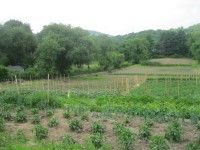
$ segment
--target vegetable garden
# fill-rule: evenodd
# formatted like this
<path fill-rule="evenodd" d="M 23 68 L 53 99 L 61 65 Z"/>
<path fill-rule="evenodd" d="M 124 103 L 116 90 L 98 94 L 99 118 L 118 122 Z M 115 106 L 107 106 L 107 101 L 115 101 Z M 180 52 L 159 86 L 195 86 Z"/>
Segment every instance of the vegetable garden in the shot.
<path fill-rule="evenodd" d="M 189 149 L 187 150 L 199 149 L 200 139 L 200 108 L 200 74 L 138 74 L 126 75 L 120 74 L 116 75 L 112 74 L 93 74 L 93 75 L 74 77 L 57 76 L 56 78 L 49 77 L 45 80 L 24 80 L 16 78 L 12 81 L 1 83 L 0 90 L 0 147 L 4 149 L 45 149 L 82 149 L 150 149 L 154 150 L 177 149 Z"/>

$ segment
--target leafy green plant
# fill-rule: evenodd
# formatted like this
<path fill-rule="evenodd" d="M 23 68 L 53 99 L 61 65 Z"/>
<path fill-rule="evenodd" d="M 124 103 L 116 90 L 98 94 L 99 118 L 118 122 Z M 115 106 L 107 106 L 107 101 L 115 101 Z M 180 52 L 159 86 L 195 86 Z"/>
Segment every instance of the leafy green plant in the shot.
<path fill-rule="evenodd" d="M 103 146 L 104 139 L 102 134 L 100 133 L 97 133 L 93 134 L 90 138 L 95 147 L 99 149 L 100 148 Z"/>
<path fill-rule="evenodd" d="M 200 123 L 199 121 L 196 125 L 197 129 L 200 129 Z"/>
<path fill-rule="evenodd" d="M 54 110 L 49 109 L 49 110 L 46 111 L 46 116 L 49 117 L 53 115 L 54 114 Z"/>
<path fill-rule="evenodd" d="M 39 109 L 37 108 L 32 108 L 31 110 L 32 114 L 38 114 L 39 113 Z"/>
<path fill-rule="evenodd" d="M 176 120 L 172 122 L 167 126 L 167 128 L 165 130 L 165 138 L 170 141 L 177 142 L 181 142 L 183 139 L 183 130 L 180 123 Z"/>
<path fill-rule="evenodd" d="M 21 106 L 17 107 L 16 111 L 19 112 L 24 111 L 24 106 Z"/>
<path fill-rule="evenodd" d="M 67 145 L 72 145 L 76 143 L 77 143 L 71 136 L 66 133 L 65 133 L 62 139 L 62 143 L 65 143 Z"/>
<path fill-rule="evenodd" d="M 200 148 L 200 144 L 198 143 L 190 143 L 186 145 L 186 150 L 199 150 Z"/>
<path fill-rule="evenodd" d="M 17 140 L 23 143 L 27 142 L 28 140 L 25 135 L 25 131 L 22 129 L 18 129 L 20 130 L 17 130 L 16 136 Z"/>
<path fill-rule="evenodd" d="M 16 122 L 26 122 L 27 120 L 27 116 L 25 112 L 24 111 L 21 111 L 17 112 L 17 113 L 14 119 L 15 119 Z"/>
<path fill-rule="evenodd" d="M 41 125 L 36 125 L 33 129 L 32 131 L 35 132 L 36 138 L 42 140 L 40 139 L 45 139 L 48 135 L 48 128 L 46 128 Z"/>
<path fill-rule="evenodd" d="M 92 132 L 93 133 L 98 133 L 103 134 L 105 131 L 105 126 L 102 126 L 104 125 L 97 123 L 99 122 L 93 122 L 91 126 Z"/>
<path fill-rule="evenodd" d="M 78 120 L 76 119 L 74 119 L 70 121 L 69 126 L 70 130 L 72 131 L 81 132 L 83 128 L 83 124 Z"/>
<path fill-rule="evenodd" d="M 59 122 L 58 118 L 54 117 L 52 117 L 48 123 L 49 128 L 50 127 L 53 127 L 58 126 Z"/>
<path fill-rule="evenodd" d="M 35 114 L 32 118 L 32 124 L 39 124 L 41 120 L 41 116 L 39 114 Z"/>
<path fill-rule="evenodd" d="M 71 116 L 69 112 L 68 111 L 64 111 L 63 116 L 63 117 L 67 119 L 71 118 Z"/>
<path fill-rule="evenodd" d="M 146 125 L 142 125 L 144 126 L 141 126 L 139 130 L 139 134 L 140 138 L 148 140 L 146 139 L 149 139 L 151 137 L 151 133 L 149 127 Z"/>
<path fill-rule="evenodd" d="M 145 125 L 149 127 L 153 126 L 153 122 L 152 119 L 148 118 L 145 120 Z"/>
<path fill-rule="evenodd" d="M 131 121 L 129 117 L 126 117 L 124 121 L 124 123 L 128 124 L 128 123 L 132 122 Z"/>
<path fill-rule="evenodd" d="M 133 149 L 133 143 L 136 139 L 136 134 L 128 128 L 125 127 L 122 123 L 118 122 L 116 122 L 113 127 L 113 130 L 115 134 L 116 134 L 121 145 L 121 149 L 129 150 Z"/>
<path fill-rule="evenodd" d="M 89 118 L 88 114 L 87 113 L 83 113 L 85 114 L 81 115 L 81 120 L 88 120 Z"/>
<path fill-rule="evenodd" d="M 168 150 L 169 149 L 169 145 L 167 143 L 166 139 L 163 137 L 157 136 L 153 136 L 152 138 L 151 136 L 150 146 L 150 150 Z"/>
<path fill-rule="evenodd" d="M 118 135 L 118 139 L 119 139 L 122 149 L 131 150 L 133 149 L 133 143 L 136 139 L 136 134 L 128 128 L 123 128 L 122 132 Z"/>
<path fill-rule="evenodd" d="M 5 129 L 5 123 L 4 118 L 0 117 L 0 132 L 4 131 Z"/>
<path fill-rule="evenodd" d="M 8 120 L 12 120 L 13 117 L 10 111 L 9 110 L 5 110 L 4 112 L 3 110 L 1 115 L 4 119 Z"/>

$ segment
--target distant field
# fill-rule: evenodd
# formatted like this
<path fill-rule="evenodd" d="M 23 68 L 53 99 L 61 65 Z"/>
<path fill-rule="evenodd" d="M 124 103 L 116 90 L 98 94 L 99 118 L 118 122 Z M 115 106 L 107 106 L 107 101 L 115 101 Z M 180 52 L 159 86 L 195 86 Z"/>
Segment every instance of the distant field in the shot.
<path fill-rule="evenodd" d="M 181 68 L 165 67 L 159 67 L 143 68 L 134 68 L 134 66 L 126 68 L 119 70 L 118 70 L 112 73 L 115 74 L 195 74 L 199 73 L 198 70 L 191 68 L 187 67 L 189 68 L 183 68 L 179 67 Z"/>
<path fill-rule="evenodd" d="M 160 58 L 158 59 L 152 59 L 149 61 L 154 62 L 158 62 L 162 64 L 171 65 L 192 65 L 194 62 L 194 60 L 186 58 Z"/>

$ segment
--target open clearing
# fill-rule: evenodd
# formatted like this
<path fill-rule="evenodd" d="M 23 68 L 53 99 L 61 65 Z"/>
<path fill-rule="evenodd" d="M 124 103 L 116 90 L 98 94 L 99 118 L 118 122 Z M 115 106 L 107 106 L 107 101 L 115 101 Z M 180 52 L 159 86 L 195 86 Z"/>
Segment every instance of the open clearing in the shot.
<path fill-rule="evenodd" d="M 190 65 L 194 64 L 194 60 L 186 58 L 159 58 L 155 59 L 152 59 L 149 61 L 154 62 L 158 62 L 165 65 Z"/>

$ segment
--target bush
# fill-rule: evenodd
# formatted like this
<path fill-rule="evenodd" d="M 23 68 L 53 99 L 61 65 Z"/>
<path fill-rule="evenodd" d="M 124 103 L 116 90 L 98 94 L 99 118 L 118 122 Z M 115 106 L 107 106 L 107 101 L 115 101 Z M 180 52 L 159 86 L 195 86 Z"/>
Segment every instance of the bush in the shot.
<path fill-rule="evenodd" d="M 142 125 L 144 126 L 141 126 L 139 130 L 139 134 L 140 138 L 148 140 L 146 139 L 148 139 L 152 136 L 151 135 L 149 127 L 146 125 Z"/>
<path fill-rule="evenodd" d="M 4 131 L 5 129 L 5 123 L 4 118 L 0 117 L 0 132 Z"/>
<path fill-rule="evenodd" d="M 35 114 L 32 119 L 32 124 L 39 124 L 41 120 L 41 116 L 39 114 Z"/>
<path fill-rule="evenodd" d="M 42 140 L 40 139 L 45 139 L 47 137 L 48 133 L 48 129 L 44 127 L 41 125 L 36 125 L 33 130 L 34 133 L 35 131 L 36 137 L 37 139 Z"/>
<path fill-rule="evenodd" d="M 169 148 L 168 144 L 167 143 L 167 142 L 164 137 L 157 136 L 153 136 L 151 139 L 150 144 L 150 150 L 168 150 Z"/>
<path fill-rule="evenodd" d="M 7 68 L 3 66 L 0 66 L 0 81 L 6 81 L 4 80 L 9 79 L 9 72 Z"/>
<path fill-rule="evenodd" d="M 102 125 L 96 122 L 93 122 L 91 126 L 92 132 L 93 133 L 98 133 L 103 134 L 105 131 L 105 127 Z"/>
<path fill-rule="evenodd" d="M 80 132 L 83 128 L 83 124 L 79 121 L 80 120 L 74 119 L 70 121 L 69 126 L 70 130 L 73 131 Z"/>
<path fill-rule="evenodd" d="M 167 126 L 167 128 L 165 130 L 165 138 L 170 141 L 177 142 L 181 142 L 183 139 L 183 130 L 180 123 L 176 120 L 172 122 Z"/>
<path fill-rule="evenodd" d="M 24 111 L 21 111 L 17 112 L 17 113 L 14 119 L 15 119 L 16 122 L 26 122 L 27 120 L 27 116 L 25 112 Z"/>
<path fill-rule="evenodd" d="M 58 126 L 59 122 L 59 121 L 56 117 L 52 117 L 48 123 L 48 124 L 49 127 L 53 127 Z"/>

